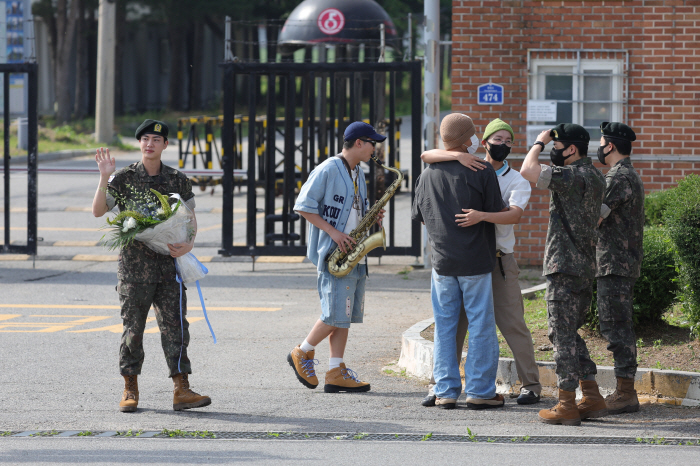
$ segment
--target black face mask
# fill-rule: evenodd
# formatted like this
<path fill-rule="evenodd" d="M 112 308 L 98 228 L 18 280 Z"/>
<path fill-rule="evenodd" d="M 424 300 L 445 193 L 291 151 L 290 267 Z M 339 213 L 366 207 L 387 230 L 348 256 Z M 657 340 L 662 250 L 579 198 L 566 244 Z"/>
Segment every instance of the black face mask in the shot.
<path fill-rule="evenodd" d="M 561 149 L 552 148 L 550 154 L 550 158 L 552 162 L 555 166 L 565 166 L 565 160 L 571 157 L 574 154 L 564 157 L 563 152 L 568 149 L 569 145 Z"/>
<path fill-rule="evenodd" d="M 487 146 L 487 151 L 492 159 L 497 162 L 501 162 L 506 159 L 510 152 L 511 148 L 504 144 L 496 145 L 489 143 L 490 148 Z"/>
<path fill-rule="evenodd" d="M 613 152 L 613 150 L 607 153 L 604 152 L 605 147 L 607 147 L 607 143 L 606 145 L 600 146 L 599 147 L 597 151 L 598 159 L 603 165 L 606 165 L 605 158 Z"/>

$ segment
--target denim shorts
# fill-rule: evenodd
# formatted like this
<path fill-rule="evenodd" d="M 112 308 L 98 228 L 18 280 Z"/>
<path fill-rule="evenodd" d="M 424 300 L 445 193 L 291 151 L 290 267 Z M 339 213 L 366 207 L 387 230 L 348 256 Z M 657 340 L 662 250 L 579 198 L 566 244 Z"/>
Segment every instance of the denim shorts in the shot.
<path fill-rule="evenodd" d="M 341 278 L 337 278 L 329 273 L 326 266 L 323 271 L 318 273 L 318 289 L 322 310 L 320 320 L 327 325 L 340 328 L 349 328 L 351 323 L 363 323 L 366 274 L 366 265 L 358 264 L 349 274 Z"/>

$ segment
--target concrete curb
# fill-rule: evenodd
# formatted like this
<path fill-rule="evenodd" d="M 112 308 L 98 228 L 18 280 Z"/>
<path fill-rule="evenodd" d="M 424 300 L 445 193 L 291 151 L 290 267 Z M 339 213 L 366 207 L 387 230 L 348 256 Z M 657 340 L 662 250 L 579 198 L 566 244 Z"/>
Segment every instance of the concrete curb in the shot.
<path fill-rule="evenodd" d="M 96 149 L 68 149 L 70 150 L 65 150 L 48 153 L 42 153 L 38 154 L 38 163 L 68 159 L 93 154 Z M 10 165 L 26 165 L 27 163 L 28 156 L 24 155 L 10 157 Z"/>
<path fill-rule="evenodd" d="M 639 368 L 634 381 L 640 402 L 659 403 L 681 406 L 700 406 L 700 373 Z M 420 333 L 434 323 L 434 319 L 430 318 L 417 323 L 404 332 L 402 336 L 402 346 L 398 366 L 406 370 L 407 375 L 429 380 L 432 375 L 434 343 L 421 337 Z M 496 378 L 497 392 L 504 394 L 518 393 L 520 384 L 518 378 L 514 358 L 499 358 L 498 370 Z M 542 396 L 556 396 L 557 391 L 555 366 L 553 362 L 538 362 L 540 381 L 543 387 Z M 596 379 L 604 397 L 616 389 L 616 379 L 613 366 L 597 366 L 598 372 Z M 523 296 L 528 296 L 546 288 L 544 284 L 523 291 Z M 461 368 L 467 353 L 462 353 Z"/>

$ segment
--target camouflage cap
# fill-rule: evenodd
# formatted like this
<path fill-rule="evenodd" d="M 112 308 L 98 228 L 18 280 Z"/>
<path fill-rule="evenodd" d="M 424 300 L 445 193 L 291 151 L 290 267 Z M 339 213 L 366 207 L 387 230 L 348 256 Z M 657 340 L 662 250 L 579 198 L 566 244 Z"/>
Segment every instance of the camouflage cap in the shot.
<path fill-rule="evenodd" d="M 583 143 L 588 144 L 590 141 L 590 135 L 582 126 L 571 123 L 562 124 L 556 126 L 550 131 L 550 135 L 553 139 L 555 141 L 574 143 Z"/>
<path fill-rule="evenodd" d="M 140 140 L 141 136 L 146 133 L 151 134 L 155 134 L 161 136 L 167 140 L 169 129 L 166 123 L 157 120 L 147 119 L 136 129 L 135 135 L 137 140 Z"/>
<path fill-rule="evenodd" d="M 626 140 L 631 142 L 636 140 L 636 135 L 634 131 L 628 126 L 622 123 L 614 122 L 603 122 L 600 126 L 601 132 L 604 137 L 609 137 L 609 138 Z"/>

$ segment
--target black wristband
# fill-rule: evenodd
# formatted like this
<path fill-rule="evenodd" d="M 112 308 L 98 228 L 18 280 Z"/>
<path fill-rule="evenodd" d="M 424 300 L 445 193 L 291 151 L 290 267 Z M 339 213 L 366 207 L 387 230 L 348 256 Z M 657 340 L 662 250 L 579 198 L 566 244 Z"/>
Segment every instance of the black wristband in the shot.
<path fill-rule="evenodd" d="M 541 150 L 543 151 L 545 147 L 545 145 L 544 143 L 540 141 L 536 141 L 533 145 L 532 147 L 536 146 L 534 145 L 539 145 L 541 146 Z"/>

